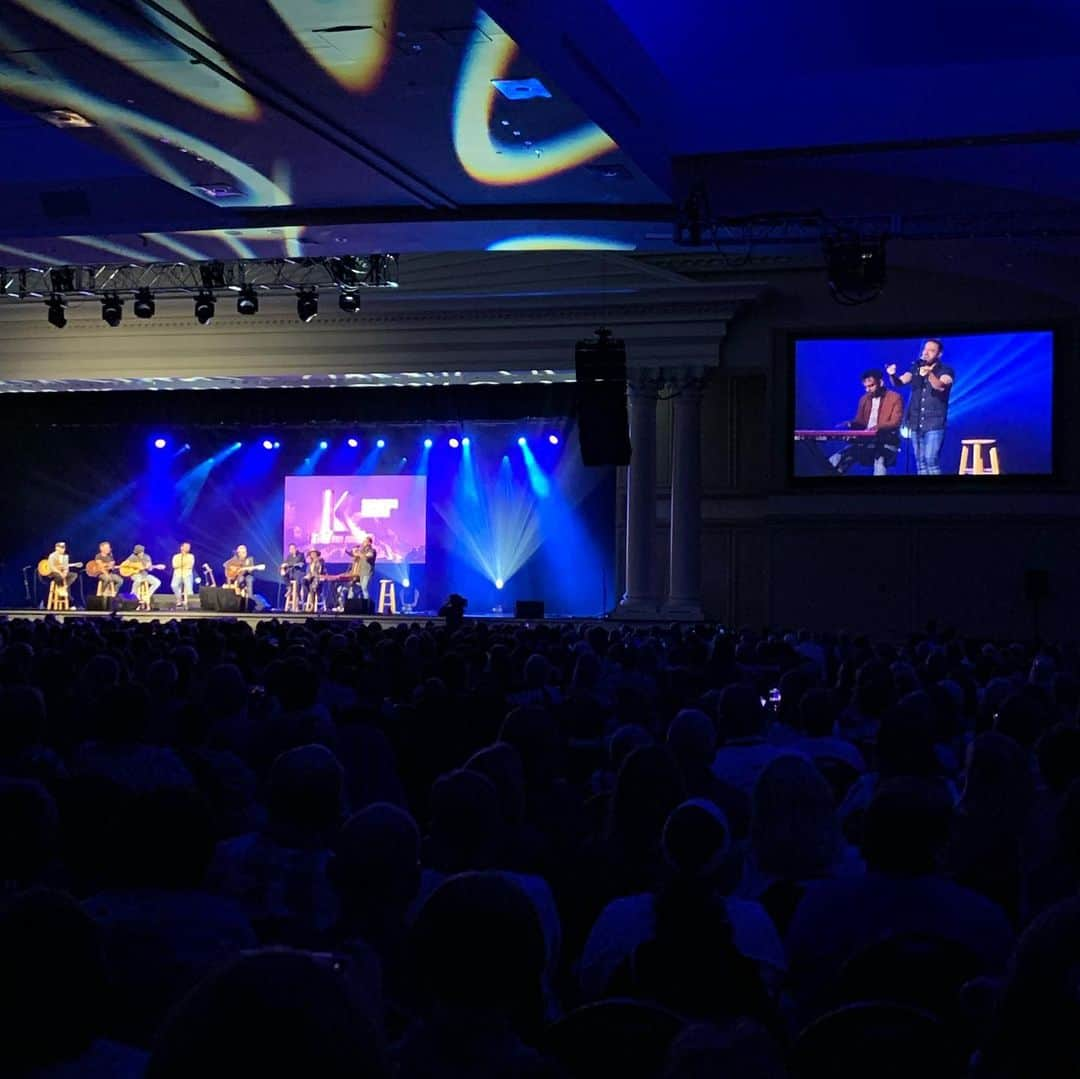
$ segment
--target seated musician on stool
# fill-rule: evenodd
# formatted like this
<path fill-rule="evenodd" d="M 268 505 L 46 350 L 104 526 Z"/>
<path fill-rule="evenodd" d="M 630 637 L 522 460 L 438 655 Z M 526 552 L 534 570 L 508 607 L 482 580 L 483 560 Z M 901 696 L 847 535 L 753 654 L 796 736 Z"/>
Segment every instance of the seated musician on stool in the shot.
<path fill-rule="evenodd" d="M 179 552 L 172 557 L 173 572 L 171 582 L 172 591 L 178 598 L 178 605 L 186 608 L 188 599 L 193 594 L 194 576 L 194 557 L 191 551 L 191 544 L 187 540 L 180 544 Z"/>
<path fill-rule="evenodd" d="M 60 541 L 55 544 L 54 551 L 50 553 L 47 559 L 50 579 L 59 585 L 68 588 L 75 582 L 77 575 L 69 570 L 69 557 L 67 550 L 66 542 Z"/>
<path fill-rule="evenodd" d="M 225 563 L 226 579 L 232 582 L 239 594 L 249 599 L 253 596 L 255 559 L 248 553 L 247 545 L 238 545 L 233 556 Z"/>
<path fill-rule="evenodd" d="M 865 391 L 858 404 L 855 418 L 842 426 L 855 430 L 876 431 L 876 437 L 853 440 L 844 450 L 829 457 L 829 463 L 838 474 L 844 474 L 855 464 L 872 465 L 874 476 L 885 476 L 887 468 L 895 463 L 900 447 L 899 431 L 903 414 L 903 400 L 895 391 L 885 389 L 883 372 L 877 368 L 864 371 L 861 380 Z"/>
<path fill-rule="evenodd" d="M 109 541 L 101 541 L 95 558 L 102 570 L 98 579 L 103 593 L 115 595 L 122 583 L 122 578 L 116 570 L 116 561 Z"/>
<path fill-rule="evenodd" d="M 144 545 L 138 544 L 133 547 L 132 552 L 125 561 L 128 564 L 138 567 L 132 576 L 132 587 L 137 596 L 142 592 L 144 583 L 148 588 L 145 601 L 140 603 L 140 609 L 150 610 L 150 598 L 162 585 L 162 580 L 149 572 L 153 565 L 151 556 L 147 553 Z"/>

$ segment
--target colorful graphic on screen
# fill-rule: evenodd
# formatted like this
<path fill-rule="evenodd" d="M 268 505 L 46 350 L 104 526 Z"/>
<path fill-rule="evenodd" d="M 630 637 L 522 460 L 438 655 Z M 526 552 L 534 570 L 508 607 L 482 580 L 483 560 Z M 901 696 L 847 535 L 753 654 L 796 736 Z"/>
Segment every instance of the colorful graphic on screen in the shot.
<path fill-rule="evenodd" d="M 1053 332 L 1045 331 L 1002 333 L 936 334 L 932 331 L 924 337 L 798 340 L 795 345 L 794 388 L 793 474 L 797 477 L 973 476 L 1048 475 L 1053 471 Z"/>
<path fill-rule="evenodd" d="M 327 563 L 349 562 L 353 548 L 371 535 L 379 563 L 423 564 L 426 560 L 427 477 L 422 475 L 372 475 L 324 476 L 292 475 L 285 477 L 284 500 L 284 546 L 294 542 L 303 550 L 318 549 Z"/>

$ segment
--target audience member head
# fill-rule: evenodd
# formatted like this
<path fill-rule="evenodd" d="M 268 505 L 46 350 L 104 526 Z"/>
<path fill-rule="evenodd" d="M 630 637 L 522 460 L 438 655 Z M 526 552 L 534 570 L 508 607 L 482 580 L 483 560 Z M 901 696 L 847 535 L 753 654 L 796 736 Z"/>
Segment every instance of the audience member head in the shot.
<path fill-rule="evenodd" d="M 16 1075 L 74 1059 L 86 1052 L 103 1030 L 102 1008 L 107 992 L 106 972 L 97 926 L 70 896 L 46 889 L 33 889 L 8 899 L 0 908 L 0 948 L 4 1006 L 0 1020 L 0 1074 Z"/>
<path fill-rule="evenodd" d="M 105 745 L 129 745 L 142 741 L 147 729 L 150 713 L 150 696 L 145 687 L 135 683 L 121 683 L 105 691 L 100 697 L 95 725 L 98 741 Z"/>
<path fill-rule="evenodd" d="M 743 738 L 760 736 L 764 728 L 765 713 L 759 694 L 753 686 L 738 684 L 724 687 L 717 699 L 717 729 L 721 743 Z"/>
<path fill-rule="evenodd" d="M 471 872 L 457 875 L 443 882 L 424 902 L 410 935 L 418 991 L 428 1014 L 448 1024 L 459 1022 L 467 1026 L 504 1023 L 528 1041 L 537 1036 L 542 1018 L 542 978 L 546 960 L 545 944 L 539 917 L 522 888 L 500 874 Z"/>
<path fill-rule="evenodd" d="M 504 742 L 497 742 L 478 751 L 466 762 L 465 769 L 485 776 L 494 784 L 498 798 L 500 815 L 505 825 L 510 828 L 519 828 L 525 818 L 526 795 L 524 771 L 520 755 L 514 747 Z"/>
<path fill-rule="evenodd" d="M 541 708 L 519 707 L 509 712 L 502 723 L 499 735 L 499 741 L 508 743 L 516 749 L 520 755 L 528 788 L 534 792 L 548 790 L 559 776 L 561 750 L 558 725 L 554 718 Z"/>
<path fill-rule="evenodd" d="M 44 697 L 38 689 L 23 684 L 0 689 L 0 760 L 13 757 L 40 742 L 45 732 L 46 712 Z"/>
<path fill-rule="evenodd" d="M 9 887 L 24 888 L 44 882 L 49 868 L 58 851 L 59 839 L 59 818 L 56 804 L 47 790 L 36 781 L 0 778 L 0 880 Z"/>
<path fill-rule="evenodd" d="M 705 799 L 692 799 L 678 805 L 668 816 L 662 834 L 662 848 L 666 862 L 672 871 L 684 879 L 713 880 L 719 874 L 731 852 L 731 834 L 726 815 L 713 803 Z"/>
<path fill-rule="evenodd" d="M 194 890 L 202 886 L 214 849 L 215 837 L 209 804 L 201 793 L 188 789 L 160 789 L 135 796 L 121 825 L 122 864 L 127 880 L 134 886 L 169 890 Z"/>
<path fill-rule="evenodd" d="M 337 758 L 325 747 L 318 745 L 306 745 L 286 751 L 276 758 L 271 769 L 269 785 L 269 808 L 272 821 L 304 835 L 325 840 L 334 832 L 340 823 L 343 773 Z"/>
<path fill-rule="evenodd" d="M 940 765 L 935 751 L 932 724 L 929 713 L 929 703 L 922 693 L 909 695 L 884 717 L 879 728 L 875 752 L 877 770 L 883 779 L 905 776 L 933 776 L 940 773 Z"/>
<path fill-rule="evenodd" d="M 798 705 L 798 724 L 808 737 L 815 738 L 827 737 L 833 734 L 837 716 L 833 694 L 828 690 L 821 688 L 813 688 L 804 693 Z"/>
<path fill-rule="evenodd" d="M 704 765 L 710 764 L 715 756 L 717 741 L 716 729 L 714 723 L 704 711 L 694 708 L 679 711 L 669 726 L 667 733 L 667 744 L 677 759 L 684 767 L 689 764 Z"/>
<path fill-rule="evenodd" d="M 608 752 L 609 762 L 613 770 L 618 771 L 624 761 L 635 749 L 654 745 L 655 740 L 648 730 L 638 724 L 624 724 L 615 730 L 610 737 L 608 744 Z"/>
<path fill-rule="evenodd" d="M 963 812 L 980 816 L 1000 818 L 1018 828 L 1023 827 L 1034 796 L 1034 783 L 1027 755 L 1013 739 L 997 732 L 984 732 L 976 737 L 968 748 L 964 791 L 961 806 Z"/>
<path fill-rule="evenodd" d="M 1003 700 L 994 718 L 994 730 L 1011 737 L 1025 749 L 1033 748 L 1040 736 L 1054 724 L 1056 718 L 1050 697 L 1043 689 L 1031 684 L 1022 687 Z"/>
<path fill-rule="evenodd" d="M 415 821 L 407 812 L 389 803 L 375 803 L 350 816 L 339 832 L 334 845 L 334 855 L 328 867 L 328 874 L 346 909 L 346 916 L 357 908 L 377 908 L 388 912 L 403 911 L 416 896 L 420 883 L 420 836 Z"/>
<path fill-rule="evenodd" d="M 906 777 L 886 781 L 877 790 L 866 813 L 863 838 L 863 854 L 871 871 L 898 876 L 916 876 L 936 873 L 949 838 L 953 812 L 952 802 L 944 781 L 919 777 Z"/>
<path fill-rule="evenodd" d="M 714 1079 L 730 1076 L 739 1079 L 786 1079 L 788 1073 L 781 1047 L 763 1026 L 749 1019 L 741 1019 L 735 1023 L 724 1027 L 702 1024 L 687 1026 L 671 1045 L 663 1079 Z"/>
<path fill-rule="evenodd" d="M 185 1079 L 197 1075 L 308 1075 L 341 1079 L 376 1079 L 383 1074 L 373 1023 L 362 1011 L 350 989 L 347 969 L 334 957 L 282 950 L 267 950 L 239 955 L 202 981 L 179 1003 L 161 1029 L 146 1072 L 148 1079 Z"/>
<path fill-rule="evenodd" d="M 429 841 L 426 860 L 435 868 L 448 873 L 491 868 L 495 865 L 504 839 L 495 784 L 484 775 L 469 770 L 459 770 L 440 777 L 432 786 L 430 801 L 430 822 Z"/>
<path fill-rule="evenodd" d="M 765 768 L 755 784 L 752 800 L 751 843 L 757 865 L 762 872 L 785 880 L 798 881 L 824 876 L 835 863 L 841 851 L 841 836 L 831 788 L 816 767 L 804 756 L 791 754 L 778 757 Z"/>
<path fill-rule="evenodd" d="M 684 783 L 674 757 L 664 746 L 640 747 L 629 754 L 618 771 L 610 804 L 612 833 L 629 849 L 641 854 L 658 849 L 662 830 L 668 815 L 685 797 Z"/>
<path fill-rule="evenodd" d="M 1080 729 L 1064 724 L 1057 724 L 1040 737 L 1036 747 L 1036 756 L 1041 776 L 1054 795 L 1062 795 L 1076 779 L 1080 778 Z"/>

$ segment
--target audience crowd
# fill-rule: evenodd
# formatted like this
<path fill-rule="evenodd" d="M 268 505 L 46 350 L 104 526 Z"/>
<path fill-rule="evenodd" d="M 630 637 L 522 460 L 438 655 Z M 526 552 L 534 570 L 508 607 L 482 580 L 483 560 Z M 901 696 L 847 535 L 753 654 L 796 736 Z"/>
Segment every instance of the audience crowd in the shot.
<path fill-rule="evenodd" d="M 900 645 L 843 634 L 726 632 L 713 626 L 302 623 L 0 620 L 0 1075 L 45 1077 L 255 1075 L 485 1079 L 511 1076 L 780 1079 L 785 1076 L 1060 1077 L 1080 1075 L 1080 655 L 1064 648 L 967 641 L 933 627 Z"/>

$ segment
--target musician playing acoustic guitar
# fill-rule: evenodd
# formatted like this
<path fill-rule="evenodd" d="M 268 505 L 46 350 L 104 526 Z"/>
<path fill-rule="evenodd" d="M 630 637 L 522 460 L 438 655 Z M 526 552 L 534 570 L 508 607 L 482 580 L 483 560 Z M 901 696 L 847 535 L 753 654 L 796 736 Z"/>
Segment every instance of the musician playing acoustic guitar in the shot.
<path fill-rule="evenodd" d="M 70 565 L 66 542 L 58 541 L 46 560 L 48 573 L 41 575 L 50 577 L 53 581 L 65 588 L 69 588 L 75 582 L 77 575 L 70 571 Z"/>
<path fill-rule="evenodd" d="M 191 544 L 187 540 L 180 544 L 179 552 L 173 555 L 171 562 L 173 570 L 171 585 L 172 591 L 177 597 L 177 608 L 186 609 L 188 599 L 193 591 L 193 573 L 195 558 L 191 551 Z"/>
<path fill-rule="evenodd" d="M 137 544 L 133 546 L 132 552 L 121 565 L 120 572 L 122 576 L 131 578 L 133 590 L 140 600 L 137 610 L 149 610 L 151 606 L 151 597 L 161 586 L 162 580 L 148 571 L 155 569 L 165 569 L 164 564 L 155 564 L 143 545 Z"/>
<path fill-rule="evenodd" d="M 249 554 L 246 545 L 239 545 L 235 550 L 234 555 L 224 563 L 225 576 L 228 584 L 234 587 L 238 594 L 250 599 L 254 593 L 254 578 L 256 570 L 265 570 L 265 564 L 256 564 L 253 557 Z"/>
<path fill-rule="evenodd" d="M 92 562 L 97 564 L 95 568 L 88 562 L 87 571 L 91 576 L 97 576 L 101 586 L 100 590 L 103 594 L 114 595 L 122 583 L 122 579 L 116 568 L 116 562 L 110 541 L 101 541 L 96 554 Z M 96 567 L 97 573 L 92 572 Z"/>

